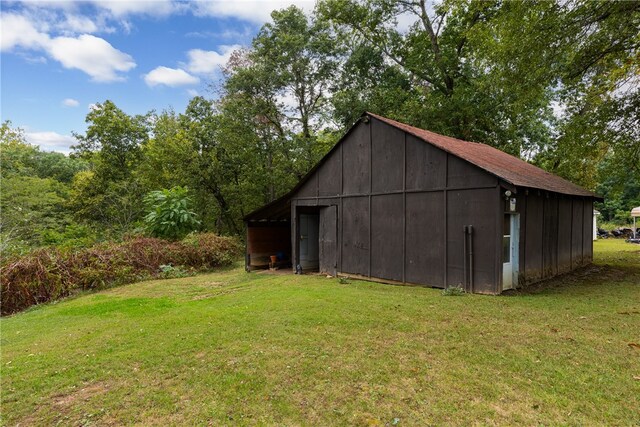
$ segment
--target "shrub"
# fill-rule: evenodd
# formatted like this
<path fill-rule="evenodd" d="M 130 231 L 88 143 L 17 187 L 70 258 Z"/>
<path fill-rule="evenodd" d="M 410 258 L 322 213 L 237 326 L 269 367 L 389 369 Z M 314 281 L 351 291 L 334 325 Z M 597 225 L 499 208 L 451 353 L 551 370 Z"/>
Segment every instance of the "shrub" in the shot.
<path fill-rule="evenodd" d="M 200 223 L 195 212 L 191 211 L 189 208 L 191 201 L 188 195 L 188 189 L 181 187 L 172 187 L 174 188 L 150 192 L 145 198 L 145 204 L 147 205 L 148 213 L 144 218 L 145 223 L 148 230 L 152 235 L 157 237 L 175 240 L 183 237 L 188 233 L 196 228 Z"/>
<path fill-rule="evenodd" d="M 204 271 L 215 267 L 229 265 L 241 255 L 240 244 L 234 238 L 222 237 L 209 233 L 191 235 L 182 242 L 173 242 L 155 238 L 135 237 L 120 243 L 104 243 L 82 249 L 43 248 L 22 256 L 11 257 L 3 261 L 0 269 L 1 315 L 10 314 L 24 309 L 32 305 L 54 300 L 70 295 L 76 291 L 98 289 L 142 280 L 148 278 L 167 277 L 167 271 L 162 271 L 161 266 L 172 266 L 173 274 L 186 274 L 185 268 L 194 271 Z"/>
<path fill-rule="evenodd" d="M 445 296 L 461 296 L 465 295 L 465 290 L 461 287 L 457 286 L 453 286 L 442 290 L 442 295 Z"/>
<path fill-rule="evenodd" d="M 160 277 L 166 279 L 171 278 L 175 278 L 188 277 L 191 273 L 180 266 L 174 267 L 170 264 L 166 265 L 162 265 L 159 267 L 160 271 Z"/>

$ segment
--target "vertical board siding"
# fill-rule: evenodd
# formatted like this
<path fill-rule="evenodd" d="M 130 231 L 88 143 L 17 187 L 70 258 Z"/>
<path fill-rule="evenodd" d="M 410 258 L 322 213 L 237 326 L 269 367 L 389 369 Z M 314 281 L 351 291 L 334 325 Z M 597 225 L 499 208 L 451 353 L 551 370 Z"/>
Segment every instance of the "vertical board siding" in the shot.
<path fill-rule="evenodd" d="M 393 194 L 391 195 L 373 196 L 371 201 L 372 205 L 371 218 L 372 227 L 371 232 L 372 239 L 371 244 L 371 276 L 379 278 L 401 281 L 403 268 L 402 250 L 403 244 L 403 194 Z"/>
<path fill-rule="evenodd" d="M 337 245 L 337 206 L 334 205 L 320 208 L 319 221 L 319 266 L 320 272 L 327 273 L 332 275 L 336 274 L 338 246 Z"/>
<path fill-rule="evenodd" d="M 524 244 L 524 269 L 521 273 L 522 278 L 521 283 L 528 284 L 564 273 L 591 262 L 593 254 L 592 237 L 592 216 L 593 202 L 582 198 L 553 194 L 547 195 L 532 191 L 526 198 L 526 228 L 524 232 L 525 239 Z"/>
<path fill-rule="evenodd" d="M 305 182 L 297 192 L 296 197 L 317 197 L 318 193 L 318 173 L 315 173 L 309 178 L 307 182 Z"/>
<path fill-rule="evenodd" d="M 525 246 L 526 257 L 524 261 L 524 265 L 526 281 L 529 282 L 540 280 L 543 276 L 543 261 L 542 257 L 543 245 L 542 232 L 544 219 L 543 214 L 544 205 L 542 197 L 532 192 L 527 196 L 526 211 L 526 235 Z"/>
<path fill-rule="evenodd" d="M 392 127 L 377 120 L 373 120 L 371 124 L 372 128 L 372 169 L 375 172 L 371 174 L 372 182 L 372 192 L 377 193 L 382 193 L 395 191 L 399 191 L 403 189 L 404 157 L 404 132 L 398 129 Z"/>
<path fill-rule="evenodd" d="M 559 205 L 558 232 L 558 244 L 557 248 L 558 254 L 558 273 L 563 273 L 571 270 L 571 238 L 572 216 L 571 210 L 572 200 L 565 197 L 563 197 L 558 200 Z"/>
<path fill-rule="evenodd" d="M 572 269 L 583 265 L 583 201 L 579 199 L 573 199 L 572 231 Z"/>
<path fill-rule="evenodd" d="M 447 155 L 444 151 L 425 143 L 412 135 L 407 135 L 406 139 L 406 186 L 407 190 L 428 190 L 438 188 L 444 188 L 446 185 L 446 161 Z"/>
<path fill-rule="evenodd" d="M 543 237 L 542 241 L 543 267 L 543 278 L 551 277 L 557 274 L 558 264 L 557 250 L 558 242 L 558 199 L 555 197 L 545 197 L 543 200 Z"/>
<path fill-rule="evenodd" d="M 593 202 L 590 200 L 584 200 L 583 205 L 584 206 L 583 213 L 583 247 L 582 251 L 583 255 L 583 264 L 587 264 L 592 262 L 593 258 Z"/>
<path fill-rule="evenodd" d="M 516 209 L 520 216 L 519 254 L 519 272 L 517 285 L 520 286 L 525 285 L 527 280 L 526 273 L 526 244 L 527 222 L 527 207 L 528 197 L 525 191 L 522 191 L 516 195 Z M 500 256 L 500 270 L 502 267 L 502 256 Z"/>
<path fill-rule="evenodd" d="M 497 292 L 495 272 L 496 246 L 496 233 L 501 231 L 496 230 L 496 215 L 503 213 L 495 199 L 495 188 L 476 189 L 449 191 L 447 203 L 448 220 L 447 229 L 447 286 L 464 286 L 464 239 L 463 226 L 468 225 L 473 225 L 473 257 L 474 261 L 473 272 L 474 292 L 493 293 Z"/>
<path fill-rule="evenodd" d="M 436 225 L 441 223 L 444 216 L 444 208 L 442 192 L 431 192 L 429 193 L 407 193 L 406 198 L 406 254 L 405 265 L 407 282 L 425 284 L 438 287 L 444 287 L 444 250 L 443 243 L 445 236 L 445 231 L 444 227 Z"/>
<path fill-rule="evenodd" d="M 341 171 L 342 167 L 341 162 L 341 153 L 339 149 L 338 151 L 333 152 L 323 165 L 317 172 L 319 177 L 318 192 L 319 196 L 338 196 L 341 192 Z"/>
<path fill-rule="evenodd" d="M 368 275 L 369 259 L 369 213 L 368 208 L 369 202 L 368 197 L 349 197 L 343 199 L 343 210 L 341 220 L 343 241 L 341 242 L 342 258 L 342 272 L 361 275 Z"/>
<path fill-rule="evenodd" d="M 370 193 L 370 124 L 360 123 L 351 133 L 350 137 L 343 141 L 342 145 L 343 153 L 343 195 Z"/>
<path fill-rule="evenodd" d="M 497 184 L 497 178 L 483 170 L 453 155 L 448 155 L 447 180 L 447 188 L 475 188 L 487 186 L 493 186 Z"/>

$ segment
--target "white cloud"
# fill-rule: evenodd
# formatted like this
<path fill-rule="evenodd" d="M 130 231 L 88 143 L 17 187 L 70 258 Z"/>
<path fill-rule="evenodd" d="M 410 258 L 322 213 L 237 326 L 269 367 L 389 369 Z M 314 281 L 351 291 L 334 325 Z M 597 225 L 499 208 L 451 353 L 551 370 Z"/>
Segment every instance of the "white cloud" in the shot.
<path fill-rule="evenodd" d="M 64 36 L 51 38 L 48 34 L 37 28 L 38 22 L 30 20 L 28 17 L 11 13 L 4 13 L 0 18 L 1 35 L 0 46 L 2 51 L 10 51 L 15 48 L 19 48 L 37 51 L 45 51 L 48 55 L 61 63 L 65 68 L 78 69 L 88 74 L 95 81 L 104 82 L 117 81 L 123 79 L 119 72 L 126 72 L 135 67 L 135 62 L 131 56 L 116 49 L 104 39 L 88 34 L 83 34 L 77 37 L 68 37 Z M 82 26 L 88 26 L 88 22 L 78 18 L 73 25 Z"/>
<path fill-rule="evenodd" d="M 191 72 L 197 74 L 212 74 L 218 70 L 227 63 L 233 51 L 241 48 L 243 46 L 237 45 L 233 45 L 229 46 L 225 45 L 220 45 L 219 49 L 221 53 L 214 51 L 206 51 L 199 49 L 193 49 L 187 52 L 189 60 L 186 68 Z"/>
<path fill-rule="evenodd" d="M 12 13 L 2 13 L 0 16 L 0 50 L 5 51 L 9 51 L 17 47 L 35 49 L 40 49 L 48 43 L 49 39 L 48 35 L 39 31 L 30 20 L 23 16 Z"/>
<path fill-rule="evenodd" d="M 96 8 L 105 10 L 115 17 L 123 17 L 133 15 L 166 16 L 183 9 L 182 3 L 176 1 L 166 0 L 137 0 L 133 1 L 119 0 L 95 0 L 91 2 Z"/>
<path fill-rule="evenodd" d="M 311 12 L 315 5 L 315 0 L 236 0 L 232 1 L 216 0 L 212 1 L 203 0 L 192 3 L 193 13 L 198 16 L 231 17 L 245 20 L 260 24 L 271 20 L 270 15 L 273 10 L 286 8 L 291 5 L 295 5 L 307 12 Z"/>
<path fill-rule="evenodd" d="M 195 97 L 199 95 L 199 92 L 197 90 L 193 89 L 187 89 L 186 93 L 191 97 Z"/>
<path fill-rule="evenodd" d="M 70 13 L 79 11 L 80 7 L 87 4 L 92 5 L 94 9 L 91 13 L 107 14 L 115 18 L 121 18 L 132 15 L 165 16 L 185 8 L 183 1 L 173 0 L 97 0 L 79 1 L 63 0 L 59 1 L 37 0 L 21 1 L 22 7 L 32 10 Z"/>
<path fill-rule="evenodd" d="M 193 76 L 181 69 L 174 69 L 162 66 L 160 66 L 143 76 L 145 81 L 148 86 L 153 87 L 159 85 L 164 85 L 172 87 L 197 84 L 199 83 L 199 79 L 197 77 Z"/>
<path fill-rule="evenodd" d="M 43 132 L 26 132 L 25 136 L 28 143 L 39 146 L 42 149 L 46 151 L 52 151 L 61 152 L 67 154 L 71 151 L 69 147 L 77 142 L 72 136 L 64 135 L 50 131 Z"/>
<path fill-rule="evenodd" d="M 39 55 L 33 55 L 27 52 L 17 52 L 18 55 L 24 59 L 27 63 L 34 64 L 45 64 L 47 63 L 47 59 L 43 56 Z"/>
<path fill-rule="evenodd" d="M 67 98 L 62 101 L 62 105 L 66 107 L 75 107 L 79 106 L 79 101 L 75 100 L 77 99 L 69 98 Z"/>
<path fill-rule="evenodd" d="M 116 49 L 104 39 L 85 34 L 76 38 L 66 37 L 58 37 L 51 40 L 48 50 L 50 55 L 61 63 L 66 68 L 74 68 L 83 71 L 92 77 L 95 82 L 107 82 L 124 80 L 117 72 L 126 72 L 135 67 L 136 63 L 131 56 Z"/>
<path fill-rule="evenodd" d="M 98 25 L 94 21 L 87 17 L 80 15 L 66 14 L 63 20 L 57 23 L 56 27 L 62 32 L 67 34 L 84 33 L 94 33 L 99 31 Z"/>

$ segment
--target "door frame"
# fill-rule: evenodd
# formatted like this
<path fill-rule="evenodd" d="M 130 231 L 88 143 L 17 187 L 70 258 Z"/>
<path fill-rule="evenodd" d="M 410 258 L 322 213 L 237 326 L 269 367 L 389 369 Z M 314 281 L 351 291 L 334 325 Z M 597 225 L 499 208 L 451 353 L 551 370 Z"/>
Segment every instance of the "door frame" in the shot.
<path fill-rule="evenodd" d="M 518 287 L 519 271 L 519 257 L 520 235 L 520 214 L 516 212 L 504 212 L 504 215 L 509 215 L 510 219 L 510 253 L 511 275 L 511 287 L 505 287 L 505 277 L 503 252 L 504 248 L 500 246 L 500 253 L 502 264 L 501 276 L 502 290 L 514 289 Z M 501 231 L 503 238 L 505 234 Z"/>
<path fill-rule="evenodd" d="M 317 205 L 299 205 L 294 202 L 292 205 L 292 220 L 291 230 L 292 246 L 293 270 L 295 273 L 297 267 L 300 263 L 300 228 L 301 223 L 300 218 L 300 214 L 309 214 L 318 216 L 318 224 L 319 228 L 318 233 L 318 272 L 322 264 L 322 252 L 321 248 L 322 242 L 321 228 L 322 224 L 322 210 L 327 208 L 334 209 L 335 215 L 335 228 L 334 232 L 335 238 L 335 260 L 331 260 L 332 272 L 326 272 L 333 275 L 337 274 L 338 268 L 339 252 L 340 248 L 339 221 L 339 205 L 334 203 Z"/>

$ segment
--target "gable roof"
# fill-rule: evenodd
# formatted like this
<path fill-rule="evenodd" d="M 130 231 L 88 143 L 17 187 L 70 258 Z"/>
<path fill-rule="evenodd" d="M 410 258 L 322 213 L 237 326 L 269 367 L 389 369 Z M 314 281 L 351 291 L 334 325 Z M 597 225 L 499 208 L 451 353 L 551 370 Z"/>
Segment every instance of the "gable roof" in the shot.
<path fill-rule="evenodd" d="M 412 126 L 365 111 L 360 118 L 369 116 L 412 135 L 423 141 L 464 160 L 482 169 L 515 186 L 544 190 L 569 195 L 591 197 L 602 200 L 599 196 L 571 182 L 520 159 L 488 145 L 480 143 L 466 141 L 442 135 Z M 243 219 L 248 220 L 264 214 L 274 218 L 281 219 L 285 217 L 290 209 L 290 198 L 314 173 L 325 161 L 330 155 L 347 137 L 358 124 L 360 120 L 353 125 L 333 147 L 298 183 L 293 189 L 279 198 L 261 207 L 246 215 Z"/>
<path fill-rule="evenodd" d="M 366 114 L 414 136 L 451 154 L 463 159 L 472 164 L 516 186 L 526 187 L 554 192 L 562 194 L 592 197 L 597 197 L 594 193 L 518 158 L 488 145 L 480 143 L 466 141 L 442 135 L 415 127 L 371 113 Z"/>

